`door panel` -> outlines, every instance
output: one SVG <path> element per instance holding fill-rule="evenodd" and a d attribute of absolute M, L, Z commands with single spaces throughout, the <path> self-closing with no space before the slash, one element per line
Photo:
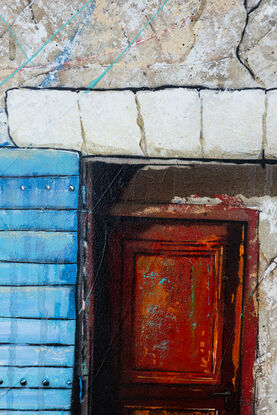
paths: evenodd
<path fill-rule="evenodd" d="M 153 247 L 148 241 L 124 241 L 123 254 L 124 259 L 123 284 L 123 298 L 128 298 L 133 303 L 133 310 L 123 322 L 122 372 L 123 380 L 135 382 L 176 383 L 219 383 L 221 375 L 219 368 L 222 352 L 222 336 L 223 308 L 221 292 L 223 251 L 220 246 L 212 249 L 207 245 L 197 246 L 180 244 L 158 243 Z M 128 277 L 134 268 L 133 279 Z M 125 356 L 130 356 L 129 362 Z"/>
<path fill-rule="evenodd" d="M 217 415 L 217 411 L 205 410 L 195 410 L 197 411 L 191 410 L 187 411 L 181 410 L 164 410 L 161 408 L 140 409 L 136 408 L 126 408 L 127 412 L 126 411 L 126 415 Z"/>
<path fill-rule="evenodd" d="M 240 318 L 242 307 L 243 264 L 240 255 L 243 251 L 242 224 L 221 222 L 123 219 L 120 224 L 112 225 L 106 259 L 106 274 L 109 281 L 108 301 L 111 305 L 111 352 L 109 361 L 112 372 L 107 370 L 107 376 L 102 385 L 112 384 L 113 390 L 111 403 L 112 413 L 123 415 L 238 415 L 240 371 Z M 108 413 L 99 409 L 95 414 Z"/>

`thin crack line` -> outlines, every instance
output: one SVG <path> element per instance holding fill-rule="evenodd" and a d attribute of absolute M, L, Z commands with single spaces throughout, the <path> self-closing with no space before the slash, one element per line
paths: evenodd
<path fill-rule="evenodd" d="M 56 35 L 60 33 L 60 31 L 64 28 L 90 3 L 94 0 L 88 0 L 79 10 L 52 35 L 36 52 L 28 59 L 18 68 L 11 74 L 7 77 L 0 83 L 0 87 L 6 83 L 9 80 L 17 73 L 23 68 L 37 56 L 47 45 Z"/>
<path fill-rule="evenodd" d="M 257 5 L 253 7 L 250 11 L 247 11 L 247 0 L 244 0 L 244 7 L 246 12 L 246 16 L 245 23 L 241 36 L 241 38 L 236 49 L 236 54 L 237 58 L 241 64 L 243 66 L 244 66 L 254 81 L 255 81 L 264 87 L 265 87 L 264 83 L 257 77 L 251 67 L 247 64 L 247 60 L 242 58 L 240 51 L 240 48 L 244 38 L 249 21 L 250 14 L 257 10 L 260 5 L 261 5 L 262 1 L 262 0 L 259 1 Z"/>
<path fill-rule="evenodd" d="M 10 27 L 12 27 L 16 21 L 21 15 L 24 11 L 33 5 L 33 3 L 37 1 L 38 0 L 32 0 L 31 3 L 28 4 L 19 12 L 10 25 Z M 5 31 L 0 34 L 0 38 L 1 38 L 7 33 L 8 29 L 5 30 Z"/>

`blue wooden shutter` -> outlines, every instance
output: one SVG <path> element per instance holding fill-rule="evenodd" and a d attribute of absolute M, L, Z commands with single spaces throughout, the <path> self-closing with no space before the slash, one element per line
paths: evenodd
<path fill-rule="evenodd" d="M 77 225 L 78 192 L 79 184 L 79 157 L 77 153 L 57 150 L 23 149 L 6 149 L 0 149 L 0 414 L 18 415 L 25 414 L 57 415 L 70 414 L 73 372 L 76 313 L 75 306 L 75 290 L 77 274 L 77 252 L 78 248 Z"/>

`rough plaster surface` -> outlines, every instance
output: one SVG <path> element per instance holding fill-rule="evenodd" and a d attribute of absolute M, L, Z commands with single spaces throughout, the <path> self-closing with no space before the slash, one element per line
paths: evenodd
<path fill-rule="evenodd" d="M 173 157 L 177 156 L 184 157 L 203 157 L 200 142 L 201 118 L 201 108 L 199 94 L 196 90 L 185 89 L 181 89 L 165 90 L 154 92 L 138 92 L 136 96 L 139 107 L 145 134 L 146 149 L 149 156 L 162 157 Z"/>
<path fill-rule="evenodd" d="M 5 111 L 4 110 L 0 110 L 0 146 L 4 147 L 7 146 L 13 145 L 13 144 L 9 136 L 8 128 L 7 115 Z"/>
<path fill-rule="evenodd" d="M 271 415 L 277 413 L 277 397 L 276 393 L 277 375 L 277 306 L 276 302 L 277 294 L 277 282 L 276 284 L 277 271 L 275 270 L 261 283 L 259 291 L 259 344 L 258 357 L 256 367 L 256 379 L 258 403 L 257 408 L 257 414 Z M 277 199 L 268 197 L 260 202 L 260 219 L 259 230 L 260 252 L 260 265 L 261 273 L 267 266 L 270 261 L 277 256 L 277 252 L 276 248 L 277 244 Z"/>
<path fill-rule="evenodd" d="M 207 91 L 201 91 L 200 94 L 202 102 L 202 112 L 203 116 L 202 123 L 203 128 L 202 132 L 204 143 L 204 153 L 206 158 L 258 158 L 261 156 L 263 136 L 263 120 L 265 112 L 265 95 L 264 91 L 258 90 L 246 91 L 221 92 Z"/>
<path fill-rule="evenodd" d="M 132 92 L 126 91 L 120 92 L 92 92 L 88 93 L 80 92 L 79 95 L 80 117 L 82 122 L 84 137 L 83 151 L 89 154 L 100 154 L 143 155 L 141 148 L 140 149 L 141 134 L 139 126 L 137 122 L 138 115 L 135 96 Z"/>
<path fill-rule="evenodd" d="M 235 88 L 261 86 L 261 81 L 267 87 L 277 86 L 276 63 L 276 0 L 247 0 L 245 9 L 243 0 L 171 0 L 139 37 L 129 50 L 116 63 L 99 84 L 100 88 L 137 87 L 155 87 L 166 84 L 181 85 L 204 85 L 212 87 Z M 17 86 L 52 86 L 87 87 L 91 80 L 97 78 L 117 57 L 159 8 L 163 2 L 159 0 L 134 2 L 130 0 L 120 0 L 113 2 L 102 0 L 88 6 L 54 37 L 38 55 L 10 80 L 3 85 L 2 90 Z M 30 7 L 27 0 L 6 0 L 0 4 L 0 12 L 15 33 L 28 59 L 86 2 L 60 0 L 58 6 L 56 1 L 35 0 Z M 5 25 L 0 21 L 0 79 L 3 80 L 27 60 Z M 239 45 L 240 61 L 236 54 Z M 244 32 L 248 12 L 249 20 Z M 248 63 L 254 75 L 247 69 Z M 260 3 L 259 7 L 252 11 Z"/>
<path fill-rule="evenodd" d="M 240 51 L 242 60 L 252 73 L 255 80 L 261 86 L 269 88 L 276 85 L 277 67 L 277 32 L 276 28 L 277 16 L 277 0 L 263 0 L 258 3 L 259 7 L 252 9 L 253 11 L 249 13 L 249 18 L 245 33 L 242 40 Z"/>
<path fill-rule="evenodd" d="M 7 100 L 7 106 L 9 109 L 9 123 L 10 133 L 16 145 L 24 147 L 40 147 L 69 148 L 77 150 L 81 150 L 82 141 L 81 128 L 78 105 L 78 94 L 68 91 L 37 91 L 25 89 L 23 90 L 11 90 L 8 95 Z"/>

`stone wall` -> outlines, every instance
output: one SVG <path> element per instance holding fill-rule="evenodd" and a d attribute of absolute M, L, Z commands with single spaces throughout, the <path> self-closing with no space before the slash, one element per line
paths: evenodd
<path fill-rule="evenodd" d="M 138 87 L 155 87 L 167 84 L 178 85 L 205 85 L 210 87 L 237 88 L 259 86 L 270 88 L 277 85 L 276 21 L 277 17 L 276 0 L 185 0 L 170 0 L 132 46 L 115 65 L 99 84 L 101 88 Z M 90 1 L 79 14 L 65 27 L 19 72 L 5 84 L 4 88 L 19 86 L 51 86 L 86 87 L 106 69 L 133 39 L 163 4 L 161 0 L 146 1 L 116 0 Z M 1 81 L 34 55 L 44 43 L 60 29 L 87 2 L 59 0 L 59 5 L 54 1 L 5 0 L 0 7 L 1 14 L 14 32 L 20 45 L 21 49 L 3 21 L 0 22 L 1 43 L 0 50 L 1 63 L 0 68 Z"/>
<path fill-rule="evenodd" d="M 277 87 L 277 0 L 169 0 L 154 19 L 150 20 L 164 3 L 160 0 L 106 0 L 92 1 L 62 0 L 4 0 L 0 7 L 0 146 L 64 148 L 79 150 L 84 155 L 124 155 L 217 160 L 223 164 L 225 159 L 244 161 L 258 159 L 275 159 L 277 155 L 277 119 L 276 115 Z M 223 185 L 222 173 L 213 166 L 210 171 L 216 191 L 238 197 L 245 205 L 260 210 L 260 275 L 276 254 L 277 195 L 274 188 L 276 177 L 275 170 L 271 166 L 249 169 L 242 174 L 242 166 L 224 178 L 229 185 Z M 255 369 L 257 390 L 257 415 L 272 415 L 277 413 L 277 346 L 276 305 L 277 285 L 275 271 L 260 285 L 259 344 L 257 364 Z M 204 186 L 199 203 L 214 203 L 215 195 L 210 193 L 203 177 L 199 175 L 198 186 Z M 170 200 L 192 202 L 193 191 L 185 195 L 177 189 Z M 92 85 L 102 90 L 87 93 L 86 89 Z M 238 189 L 236 185 L 241 182 L 245 184 Z"/>
<path fill-rule="evenodd" d="M 277 13 L 277 0 L 169 0 L 153 20 L 148 24 L 150 20 L 164 3 L 160 0 L 141 0 L 137 2 L 130 0 L 108 0 L 94 1 L 60 0 L 58 4 L 53 0 L 4 0 L 0 6 L 0 13 L 3 18 L 0 22 L 0 95 L 2 107 L 0 115 L 0 138 L 3 146 L 9 143 L 5 120 L 4 105 L 4 94 L 7 89 L 26 86 L 42 88 L 52 87 L 87 88 L 94 79 L 98 88 L 152 88 L 165 85 L 182 86 L 202 86 L 214 88 L 239 88 L 252 87 L 272 88 L 277 87 L 277 31 L 276 27 Z M 127 50 L 128 45 L 145 26 L 143 31 Z"/>
<path fill-rule="evenodd" d="M 242 159 L 277 158 L 277 120 L 276 116 L 277 90 L 269 90 L 258 89 L 227 91 L 186 88 L 174 88 L 154 91 L 96 91 L 88 92 L 49 90 L 15 89 L 7 92 L 7 108 L 10 136 L 16 145 L 24 147 L 48 147 L 74 149 L 82 151 L 84 155 L 127 155 L 140 156 L 225 159 Z"/>

